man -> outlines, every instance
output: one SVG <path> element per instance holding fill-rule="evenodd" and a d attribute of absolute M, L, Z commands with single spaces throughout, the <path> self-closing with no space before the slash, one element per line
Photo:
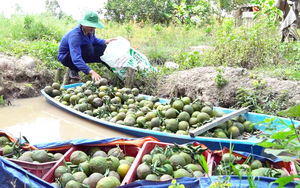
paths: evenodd
<path fill-rule="evenodd" d="M 109 68 L 107 64 L 100 60 L 100 56 L 102 56 L 106 48 L 106 44 L 110 43 L 111 41 L 116 40 L 115 38 L 106 40 L 97 38 L 95 35 L 95 29 L 98 28 L 100 29 L 104 27 L 102 23 L 98 21 L 99 19 L 97 14 L 91 11 L 87 11 L 85 14 L 83 19 L 77 21 L 80 23 L 64 35 L 59 46 L 58 53 L 58 60 L 65 66 L 69 68 L 69 76 L 71 79 L 78 80 L 80 79 L 78 72 L 81 71 L 86 74 L 90 74 L 93 80 L 97 81 L 101 79 L 101 76 L 89 67 L 86 63 L 98 62 L 102 63 Z"/>

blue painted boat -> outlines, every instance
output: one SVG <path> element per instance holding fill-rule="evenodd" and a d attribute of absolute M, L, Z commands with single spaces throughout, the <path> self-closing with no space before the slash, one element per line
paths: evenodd
<path fill-rule="evenodd" d="M 170 133 L 156 131 L 140 128 L 113 123 L 99 119 L 83 113 L 65 105 L 61 103 L 45 93 L 43 89 L 41 92 L 45 97 L 47 102 L 63 110 L 96 123 L 103 126 L 137 137 L 153 136 L 163 142 L 182 144 L 195 141 L 199 142 L 205 145 L 212 150 L 219 150 L 225 147 L 229 148 L 231 144 L 234 145 L 234 150 L 243 151 L 256 154 L 258 155 L 267 156 L 263 151 L 263 147 L 255 145 L 263 140 L 257 138 L 253 136 L 246 140 L 231 139 L 227 139 L 208 137 L 204 137 L 200 136 L 192 137 L 189 135 L 181 135 Z M 255 123 L 261 122 L 269 118 L 276 118 L 278 117 L 248 112 L 243 115 L 246 119 Z M 255 124 L 255 128 L 264 132 L 268 131 L 268 126 L 264 123 Z M 284 130 L 288 128 L 285 125 L 275 122 L 270 126 L 279 130 Z M 230 109 L 217 107 L 214 107 L 214 110 L 219 111 L 223 111 L 227 114 L 235 111 L 234 109 Z M 64 85 L 66 89 L 82 85 L 84 83 L 75 83 L 77 84 Z M 290 125 L 292 124 L 290 119 L 279 118 L 287 124 Z M 170 101 L 166 99 L 160 99 L 160 103 L 164 104 Z M 300 125 L 300 121 L 293 121 L 296 126 Z"/>

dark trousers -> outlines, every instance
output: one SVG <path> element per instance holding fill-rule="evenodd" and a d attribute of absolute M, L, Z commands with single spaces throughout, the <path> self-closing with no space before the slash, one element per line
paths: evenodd
<path fill-rule="evenodd" d="M 106 48 L 106 45 L 101 45 L 94 46 L 87 44 L 86 44 L 81 47 L 82 57 L 86 64 L 87 63 L 101 63 L 106 66 L 110 71 L 112 69 L 104 62 L 100 59 L 100 56 L 102 56 Z M 79 71 L 79 70 L 74 64 L 71 58 L 70 52 L 68 52 L 68 53 L 62 62 L 63 65 L 70 68 L 70 70 L 72 70 Z"/>

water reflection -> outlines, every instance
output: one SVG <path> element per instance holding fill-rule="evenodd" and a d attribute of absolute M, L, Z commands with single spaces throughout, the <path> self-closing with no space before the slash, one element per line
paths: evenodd
<path fill-rule="evenodd" d="M 19 99 L 12 101 L 12 106 L 0 108 L 0 129 L 5 130 L 17 137 L 21 134 L 27 138 L 31 144 L 50 142 L 82 138 L 97 139 L 102 139 L 112 137 L 124 137 L 133 138 L 134 136 L 110 129 L 76 116 L 64 111 L 48 103 L 43 96 L 25 99 Z"/>

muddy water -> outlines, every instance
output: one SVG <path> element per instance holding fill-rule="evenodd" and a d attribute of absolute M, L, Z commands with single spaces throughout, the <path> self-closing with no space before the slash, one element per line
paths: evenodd
<path fill-rule="evenodd" d="M 110 129 L 71 114 L 60 109 L 48 103 L 44 97 L 39 97 L 24 99 L 19 99 L 11 101 L 13 105 L 8 107 L 0 108 L 0 129 L 7 131 L 17 137 L 21 134 L 27 138 L 31 144 L 43 143 L 82 138 L 97 139 L 101 139 L 113 137 L 121 137 L 134 138 L 136 137 Z"/>

